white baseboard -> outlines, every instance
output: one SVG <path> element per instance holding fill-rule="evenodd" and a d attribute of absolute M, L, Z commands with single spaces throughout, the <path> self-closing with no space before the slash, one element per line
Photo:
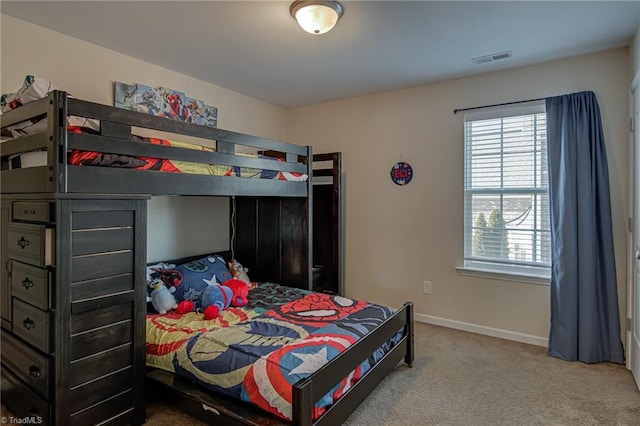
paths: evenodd
<path fill-rule="evenodd" d="M 448 319 L 429 315 L 414 313 L 414 320 L 419 322 L 451 328 L 488 336 L 500 338 L 539 346 L 548 347 L 548 338 L 521 333 L 469 323 Z"/>

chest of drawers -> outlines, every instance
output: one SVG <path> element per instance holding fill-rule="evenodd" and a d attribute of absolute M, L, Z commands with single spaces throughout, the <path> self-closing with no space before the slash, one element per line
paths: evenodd
<path fill-rule="evenodd" d="M 54 306 L 48 295 L 52 294 L 52 271 L 55 266 L 55 230 L 51 211 L 53 203 L 46 201 L 22 202 L 3 202 L 2 229 L 6 247 L 6 256 L 3 260 L 2 290 L 3 302 L 2 306 L 3 328 L 1 342 L 3 350 L 1 355 L 3 378 L 2 386 L 3 400 L 18 401 L 18 410 L 23 410 L 37 422 L 51 424 L 52 408 L 50 401 L 53 387 L 52 360 L 53 344 L 51 324 Z"/>
<path fill-rule="evenodd" d="M 2 401 L 18 418 L 29 418 L 31 423 L 65 425 L 118 424 L 141 424 L 145 421 L 144 400 L 144 268 L 146 253 L 146 200 L 133 197 L 123 200 L 99 196 L 74 199 L 28 194 L 3 197 L 1 223 L 3 239 L 0 278 L 2 330 L 1 335 Z"/>

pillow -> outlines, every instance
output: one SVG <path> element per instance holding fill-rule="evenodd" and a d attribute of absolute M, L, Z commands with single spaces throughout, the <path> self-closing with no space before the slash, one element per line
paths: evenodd
<path fill-rule="evenodd" d="M 21 88 L 15 93 L 2 94 L 0 98 L 0 111 L 5 112 L 19 107 L 23 105 L 42 98 L 46 96 L 50 91 L 58 89 L 50 81 L 31 75 L 27 75 Z"/>
<path fill-rule="evenodd" d="M 146 280 L 147 284 L 153 283 L 161 280 L 161 271 L 168 269 L 175 269 L 176 265 L 170 263 L 161 262 L 151 265 L 147 265 L 146 272 Z"/>
<path fill-rule="evenodd" d="M 8 93 L 0 95 L 0 111 L 5 112 L 12 110 L 36 100 L 46 97 L 49 92 L 53 90 L 59 90 L 53 83 L 45 79 L 31 75 L 27 75 L 24 80 L 22 85 L 16 93 Z M 2 136 L 13 137 L 24 136 L 43 132 L 47 130 L 48 123 L 44 116 L 40 116 L 8 127 L 2 131 L 7 133 Z M 100 131 L 100 125 L 99 120 L 73 116 L 68 117 L 68 126 L 87 128 L 96 131 Z M 74 98 L 69 93 L 67 97 Z"/>
<path fill-rule="evenodd" d="M 178 303 L 184 300 L 195 301 L 205 288 L 210 285 L 218 285 L 232 278 L 233 278 L 227 267 L 226 263 L 220 255 L 210 255 L 197 260 L 178 265 L 172 269 L 161 269 L 160 274 L 162 281 L 168 286 L 172 286 L 176 288 L 174 295 Z"/>

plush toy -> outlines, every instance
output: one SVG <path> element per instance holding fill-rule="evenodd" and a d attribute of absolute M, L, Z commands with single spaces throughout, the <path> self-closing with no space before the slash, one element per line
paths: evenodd
<path fill-rule="evenodd" d="M 172 287 L 169 289 L 160 281 L 149 283 L 149 287 L 153 289 L 149 297 L 147 295 L 147 302 L 151 302 L 155 310 L 162 315 L 166 314 L 170 310 L 178 308 L 173 292 L 176 290 Z"/>
<path fill-rule="evenodd" d="M 233 293 L 231 304 L 232 306 L 237 307 L 245 306 L 248 302 L 247 298 L 249 291 L 249 287 L 246 282 L 239 279 L 232 279 L 224 282 L 222 285 L 231 289 Z"/>
<path fill-rule="evenodd" d="M 203 313 L 205 321 L 217 318 L 223 309 L 227 308 L 231 303 L 233 295 L 233 290 L 229 287 L 218 285 L 209 285 L 199 294 L 195 300 L 184 300 L 178 304 L 176 312 L 182 314 L 193 311 Z"/>
<path fill-rule="evenodd" d="M 245 282 L 249 288 L 256 288 L 257 284 L 251 282 L 247 274 L 250 269 L 243 267 L 235 258 L 230 262 L 228 262 L 229 269 L 234 279 L 240 280 Z"/>

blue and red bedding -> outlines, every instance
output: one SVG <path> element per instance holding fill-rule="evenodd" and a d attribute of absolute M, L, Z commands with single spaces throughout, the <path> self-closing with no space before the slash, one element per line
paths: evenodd
<path fill-rule="evenodd" d="M 74 150 L 69 156 L 69 164 L 81 166 L 93 166 L 127 168 L 142 170 L 152 170 L 173 173 L 183 173 L 200 174 L 216 176 L 233 176 L 247 178 L 272 179 L 291 181 L 306 181 L 308 176 L 302 173 L 288 172 L 254 168 L 192 162 L 149 157 L 114 154 L 109 154 L 93 151 L 84 151 Z M 215 149 L 199 145 L 156 138 L 133 135 L 131 139 L 135 142 L 149 143 L 159 145 L 190 149 L 208 152 L 215 152 Z M 255 155 L 236 153 L 238 155 L 259 158 Z M 275 161 L 278 160 L 268 157 L 262 157 Z M 69 128 L 68 131 L 80 131 Z"/>
<path fill-rule="evenodd" d="M 301 379 L 306 378 L 374 329 L 394 313 L 393 309 L 362 301 L 264 283 L 250 292 L 248 305 L 241 308 L 228 308 L 214 321 L 203 321 L 201 315 L 194 313 L 179 315 L 173 313 L 147 316 L 147 365 L 163 369 L 192 380 L 207 388 L 255 405 L 279 417 L 290 420 L 292 415 L 292 385 Z M 319 417 L 402 338 L 401 329 L 393 339 L 380 348 L 315 404 L 313 411 L 314 419 Z"/>

